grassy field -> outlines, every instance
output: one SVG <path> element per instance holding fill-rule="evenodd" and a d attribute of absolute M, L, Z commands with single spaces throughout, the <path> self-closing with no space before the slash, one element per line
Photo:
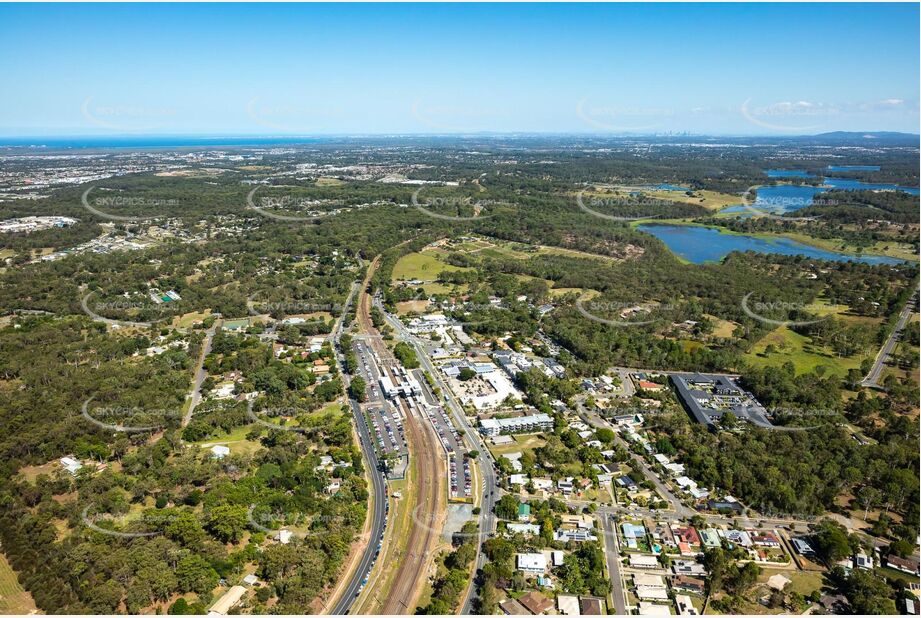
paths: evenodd
<path fill-rule="evenodd" d="M 575 293 L 584 300 L 588 300 L 600 294 L 597 290 L 593 290 L 584 288 L 570 288 L 563 287 L 559 288 L 554 288 L 550 290 L 551 296 L 555 298 L 571 293 Z"/>
<path fill-rule="evenodd" d="M 743 200 L 740 196 L 705 190 L 692 191 L 694 193 L 689 196 L 685 192 L 671 191 L 644 191 L 645 196 L 657 199 L 702 206 L 708 210 L 717 211 L 727 207 L 741 204 Z"/>
<path fill-rule="evenodd" d="M 203 312 L 193 312 L 174 317 L 171 325 L 174 327 L 181 328 L 190 328 L 196 320 L 203 320 L 210 315 L 210 308 Z"/>
<path fill-rule="evenodd" d="M 4 554 L 0 553 L 0 614 L 6 615 L 38 613 L 35 604 L 30 594 L 20 585 L 17 575 L 10 565 Z"/>
<path fill-rule="evenodd" d="M 713 316 L 706 316 L 713 322 L 714 326 L 711 334 L 713 337 L 724 338 L 731 338 L 735 329 L 739 324 Z"/>
<path fill-rule="evenodd" d="M 489 448 L 495 457 L 499 457 L 505 454 L 517 452 L 531 451 L 544 445 L 546 441 L 541 434 L 532 434 L 530 435 L 524 435 L 512 436 L 515 443 L 504 445 L 490 445 Z"/>
<path fill-rule="evenodd" d="M 865 354 L 848 357 L 838 357 L 831 351 L 820 346 L 813 345 L 810 338 L 800 335 L 785 327 L 779 327 L 758 341 L 744 357 L 747 362 L 757 367 L 772 366 L 780 366 L 788 362 L 792 362 L 798 374 L 812 372 L 817 366 L 825 366 L 827 372 L 844 377 L 849 369 L 859 367 L 862 360 L 870 354 Z M 765 356 L 765 351 L 768 345 L 772 345 L 776 348 L 772 354 Z"/>
<path fill-rule="evenodd" d="M 433 251 L 409 253 L 398 260 L 393 269 L 393 280 L 406 280 L 435 281 L 440 273 L 444 271 L 457 271 L 466 269 L 447 264 L 438 259 Z"/>
<path fill-rule="evenodd" d="M 696 205 L 712 211 L 718 211 L 729 206 L 739 205 L 743 203 L 742 196 L 707 190 L 693 190 L 690 195 L 683 191 L 654 190 L 647 187 L 637 187 L 619 186 L 610 191 L 586 192 L 586 195 L 599 199 L 622 197 L 626 198 L 632 193 L 642 193 L 644 200 L 657 200 Z"/>
<path fill-rule="evenodd" d="M 850 253 L 861 253 L 871 255 L 882 255 L 912 261 L 917 260 L 918 255 L 913 253 L 911 245 L 890 241 L 879 241 L 868 247 L 862 248 L 838 238 L 824 239 L 798 233 L 786 233 L 785 236 L 806 244 L 831 251 Z"/>
<path fill-rule="evenodd" d="M 200 446 L 206 450 L 218 444 L 229 446 L 231 455 L 238 454 L 252 454 L 263 447 L 258 441 L 251 441 L 246 439 L 246 435 L 256 426 L 254 423 L 242 426 L 233 428 L 230 432 L 213 438 L 209 438 L 199 442 L 189 443 Z"/>

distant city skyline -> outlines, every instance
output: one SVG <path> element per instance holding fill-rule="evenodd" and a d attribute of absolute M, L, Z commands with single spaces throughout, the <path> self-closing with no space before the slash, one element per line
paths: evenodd
<path fill-rule="evenodd" d="M 152 135 L 292 136 L 483 133 L 781 135 L 807 135 L 834 131 L 919 132 L 919 6 L 915 4 L 694 4 L 292 5 L 199 4 L 69 5 L 0 4 L 0 77 L 8 95 L 0 99 L 0 137 L 38 137 Z"/>

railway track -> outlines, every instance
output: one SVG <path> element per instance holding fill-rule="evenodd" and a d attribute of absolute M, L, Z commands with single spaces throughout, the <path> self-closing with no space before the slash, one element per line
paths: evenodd
<path fill-rule="evenodd" d="M 398 564 L 379 564 L 380 569 L 394 569 L 394 578 L 379 577 L 368 586 L 375 588 L 391 581 L 389 590 L 367 590 L 368 598 L 384 598 L 380 613 L 392 615 L 415 613 L 415 604 L 424 581 L 438 540 L 446 492 L 442 486 L 444 475 L 442 470 L 444 463 L 440 460 L 441 444 L 427 419 L 422 419 L 412 413 L 406 413 L 405 424 L 410 461 L 414 471 L 412 477 L 417 490 L 417 497 L 407 541 L 405 553 L 395 557 Z M 393 367 L 398 363 L 374 326 L 370 316 L 372 300 L 368 287 L 380 261 L 379 256 L 372 260 L 360 294 L 356 318 L 361 332 L 369 336 L 369 343 L 377 354 L 382 366 Z M 388 554 L 382 550 L 382 557 Z"/>

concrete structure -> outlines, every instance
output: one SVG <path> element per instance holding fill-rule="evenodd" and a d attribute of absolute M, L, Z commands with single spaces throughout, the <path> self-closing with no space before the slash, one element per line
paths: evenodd
<path fill-rule="evenodd" d="M 217 459 L 222 459 L 230 454 L 230 448 L 224 445 L 215 445 L 210 448 L 212 458 Z"/>
<path fill-rule="evenodd" d="M 232 586 L 208 611 L 208 616 L 214 616 L 225 615 L 240 602 L 247 589 L 242 586 Z"/>
<path fill-rule="evenodd" d="M 524 572 L 529 573 L 541 574 L 545 573 L 547 565 L 545 555 L 541 553 L 516 554 L 516 568 Z"/>
<path fill-rule="evenodd" d="M 629 566 L 633 568 L 648 569 L 653 569 L 660 568 L 661 565 L 656 557 L 652 555 L 632 553 L 629 556 Z"/>
<path fill-rule="evenodd" d="M 480 432 L 486 436 L 494 436 L 502 434 L 535 432 L 539 431 L 552 429 L 553 425 L 553 420 L 549 415 L 542 413 L 526 416 L 502 419 L 480 419 Z"/>
<path fill-rule="evenodd" d="M 731 412 L 738 418 L 764 428 L 773 428 L 772 424 L 767 420 L 766 411 L 752 395 L 743 390 L 729 376 L 704 374 L 672 374 L 671 378 L 679 398 L 687 411 L 696 421 L 714 429 L 726 412 Z"/>
<path fill-rule="evenodd" d="M 84 466 L 79 460 L 69 456 L 61 457 L 59 461 L 61 465 L 67 472 L 73 476 Z"/>
<path fill-rule="evenodd" d="M 581 616 L 581 610 L 578 597 L 567 595 L 559 595 L 557 598 L 557 607 L 559 614 L 564 615 Z"/>

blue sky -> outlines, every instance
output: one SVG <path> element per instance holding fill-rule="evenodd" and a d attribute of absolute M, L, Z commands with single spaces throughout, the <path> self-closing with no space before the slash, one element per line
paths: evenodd
<path fill-rule="evenodd" d="M 520 132 L 644 133 L 676 131 L 717 134 L 802 134 L 836 130 L 919 131 L 919 6 L 915 4 L 578 4 L 302 5 L 280 4 L 1 5 L 0 10 L 0 136 L 159 134 L 283 135 L 387 133 Z"/>

